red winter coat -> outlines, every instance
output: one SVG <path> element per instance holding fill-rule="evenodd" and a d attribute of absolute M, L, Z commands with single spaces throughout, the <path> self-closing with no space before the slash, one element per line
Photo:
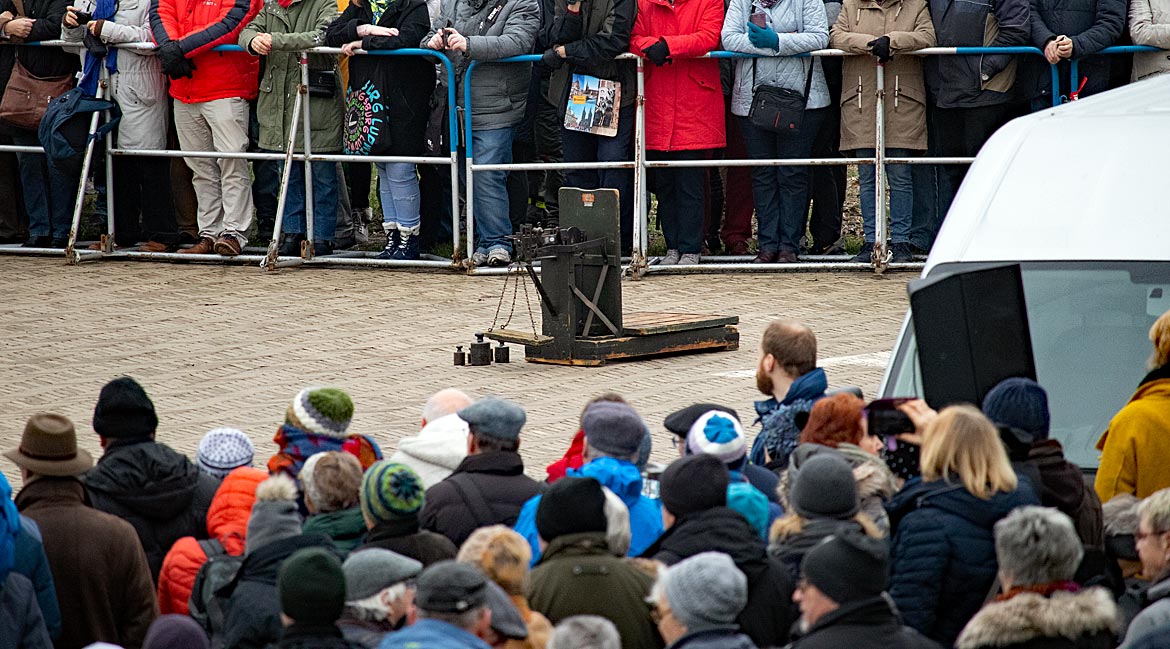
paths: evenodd
<path fill-rule="evenodd" d="M 264 4 L 263 0 L 154 0 L 150 12 L 150 23 L 154 41 L 160 46 L 169 41 L 177 41 L 183 52 L 196 66 L 192 78 L 171 79 L 170 96 L 184 103 L 198 103 L 227 98 L 255 99 L 258 94 L 259 59 L 244 52 L 216 52 L 211 49 L 219 45 L 235 45 L 240 31 L 257 15 Z"/>
<path fill-rule="evenodd" d="M 244 553 L 247 526 L 255 496 L 256 487 L 269 476 L 264 470 L 247 467 L 234 470 L 226 476 L 216 492 L 207 514 L 207 527 L 210 539 L 217 539 L 229 555 L 238 556 Z M 198 571 L 208 558 L 196 539 L 189 536 L 177 540 L 164 559 L 160 572 L 157 597 L 162 614 L 189 614 L 188 603 Z"/>
<path fill-rule="evenodd" d="M 631 52 L 644 56 L 644 51 L 664 37 L 672 60 L 660 68 L 647 61 L 645 67 L 645 119 L 648 149 L 656 151 L 675 151 L 723 148 L 725 144 L 724 103 L 718 60 L 712 59 L 685 60 L 689 57 L 700 56 L 719 47 L 724 13 L 722 0 L 675 0 L 673 5 L 666 0 L 639 0 L 637 17 L 631 35 Z"/>

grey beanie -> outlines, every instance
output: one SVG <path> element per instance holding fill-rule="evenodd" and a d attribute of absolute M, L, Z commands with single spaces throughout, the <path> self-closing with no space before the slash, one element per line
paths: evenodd
<path fill-rule="evenodd" d="M 838 452 L 827 449 L 823 452 L 818 452 L 802 462 L 791 477 L 790 500 L 793 511 L 807 519 L 830 519 L 847 520 L 856 515 L 860 509 L 855 479 L 850 464 Z"/>
<path fill-rule="evenodd" d="M 383 548 L 368 548 L 351 554 L 342 564 L 346 582 L 346 602 L 355 602 L 371 597 L 399 583 L 416 576 L 422 571 L 423 565 L 416 560 Z"/>
<path fill-rule="evenodd" d="M 256 497 L 248 523 L 245 544 L 245 554 L 250 554 L 255 550 L 276 541 L 300 535 L 302 522 L 296 501 L 297 495 L 296 484 L 286 475 L 282 473 L 271 476 L 256 487 Z"/>
<path fill-rule="evenodd" d="M 727 554 L 716 552 L 705 552 L 693 556 L 667 568 L 661 569 L 659 575 L 660 585 L 673 614 L 691 633 L 707 628 L 734 624 L 747 603 L 747 579 Z"/>

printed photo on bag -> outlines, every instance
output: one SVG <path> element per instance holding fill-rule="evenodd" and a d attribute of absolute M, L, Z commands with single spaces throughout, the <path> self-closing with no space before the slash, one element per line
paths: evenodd
<path fill-rule="evenodd" d="M 566 129 L 610 137 L 616 136 L 618 129 L 618 119 L 621 96 L 620 83 L 616 81 L 606 80 L 583 74 L 573 74 L 564 123 Z"/>

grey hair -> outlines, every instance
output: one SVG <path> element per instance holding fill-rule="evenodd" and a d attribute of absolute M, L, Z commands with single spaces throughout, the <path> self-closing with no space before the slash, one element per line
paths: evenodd
<path fill-rule="evenodd" d="M 1072 579 L 1082 559 L 1084 550 L 1073 523 L 1067 515 L 1056 509 L 1036 506 L 1024 506 L 1016 509 L 994 525 L 995 546 L 1000 572 L 1009 578 L 1014 586 L 1040 585 Z"/>
<path fill-rule="evenodd" d="M 443 417 L 454 413 L 472 404 L 472 398 L 462 391 L 455 388 L 448 388 L 435 393 L 427 400 L 424 406 L 422 417 L 426 422 L 432 422 Z"/>
<path fill-rule="evenodd" d="M 1140 517 L 1138 512 L 1140 501 L 1135 495 L 1126 493 L 1117 495 L 1102 505 L 1104 530 L 1107 537 L 1122 536 L 1136 536 L 1140 521 Z"/>
<path fill-rule="evenodd" d="M 1141 501 L 1138 507 L 1139 521 L 1144 520 L 1148 522 L 1151 531 L 1155 533 L 1161 533 L 1170 531 L 1170 488 L 1157 491 Z"/>
<path fill-rule="evenodd" d="M 483 606 L 459 613 L 446 613 L 442 612 L 428 611 L 420 607 L 416 607 L 418 617 L 421 619 L 430 619 L 446 623 L 469 632 L 474 632 L 480 618 L 483 614 L 487 607 Z"/>
<path fill-rule="evenodd" d="M 592 615 L 578 615 L 564 618 L 555 628 L 548 642 L 546 649 L 621 649 L 621 638 L 616 626 L 609 620 L 603 617 Z"/>
<path fill-rule="evenodd" d="M 368 622 L 381 622 L 388 619 L 390 612 L 389 608 L 384 602 L 383 597 L 385 593 L 385 601 L 392 602 L 406 595 L 409 588 L 405 582 L 400 582 L 361 600 L 346 601 L 345 610 L 353 617 L 358 620 Z"/>
<path fill-rule="evenodd" d="M 606 536 L 607 545 L 611 554 L 623 558 L 627 555 L 631 541 L 632 535 L 628 509 L 620 497 L 608 488 L 602 487 L 606 500 L 604 507 L 604 512 L 607 523 Z"/>

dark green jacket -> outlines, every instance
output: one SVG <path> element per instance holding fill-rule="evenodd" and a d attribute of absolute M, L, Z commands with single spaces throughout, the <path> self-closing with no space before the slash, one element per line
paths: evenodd
<path fill-rule="evenodd" d="M 329 537 L 340 554 L 344 557 L 361 545 L 365 538 L 366 532 L 366 526 L 360 508 L 355 508 L 313 515 L 307 518 L 303 525 L 302 532 L 307 534 L 312 533 L 324 534 Z"/>
<path fill-rule="evenodd" d="M 576 615 L 598 615 L 611 620 L 619 631 L 624 649 L 660 649 L 663 645 L 645 601 L 653 584 L 652 578 L 636 569 L 629 563 L 612 555 L 606 544 L 604 533 L 584 533 L 562 536 L 552 541 L 533 571 L 531 578 L 530 608 L 544 615 L 555 625 L 565 618 Z"/>
<path fill-rule="evenodd" d="M 288 8 L 283 8 L 275 0 L 270 0 L 251 23 L 240 32 L 238 44 L 254 54 L 249 45 L 256 36 L 263 33 L 272 34 L 272 50 L 267 57 L 257 102 L 257 112 L 260 130 L 259 145 L 262 149 L 286 151 L 290 130 L 296 127 L 295 151 L 303 151 L 303 122 L 292 123 L 294 103 L 298 85 L 302 82 L 298 56 L 298 51 L 325 45 L 325 28 L 338 17 L 337 0 L 293 0 Z M 334 97 L 313 97 L 309 103 L 312 150 L 318 153 L 335 153 L 341 151 L 341 127 L 343 119 L 344 90 L 341 83 L 337 55 L 309 55 L 309 73 L 333 71 Z"/>

